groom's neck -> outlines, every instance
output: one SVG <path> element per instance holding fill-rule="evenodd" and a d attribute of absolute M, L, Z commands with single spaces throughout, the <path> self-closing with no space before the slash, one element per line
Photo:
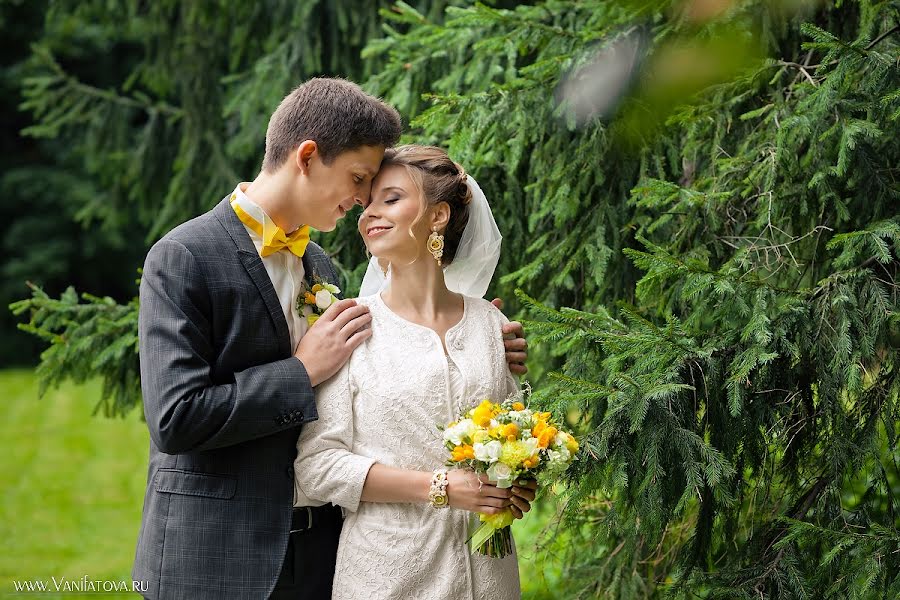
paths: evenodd
<path fill-rule="evenodd" d="M 296 213 L 291 201 L 291 191 L 285 180 L 277 174 L 272 174 L 262 171 L 243 191 L 250 199 L 266 212 L 275 224 L 287 233 L 290 233 L 305 223 L 303 216 Z"/>

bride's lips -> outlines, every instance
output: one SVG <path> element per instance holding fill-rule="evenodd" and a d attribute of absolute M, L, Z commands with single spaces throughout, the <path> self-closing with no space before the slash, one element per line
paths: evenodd
<path fill-rule="evenodd" d="M 387 232 L 393 228 L 389 226 L 374 226 L 366 229 L 366 234 L 368 238 L 376 237 Z"/>

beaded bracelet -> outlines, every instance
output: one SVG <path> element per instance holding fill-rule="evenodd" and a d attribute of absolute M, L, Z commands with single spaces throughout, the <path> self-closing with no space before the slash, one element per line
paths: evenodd
<path fill-rule="evenodd" d="M 434 508 L 444 508 L 449 507 L 449 501 L 447 493 L 447 488 L 449 481 L 446 469 L 441 468 L 434 471 L 431 480 L 429 495 L 429 501 Z"/>

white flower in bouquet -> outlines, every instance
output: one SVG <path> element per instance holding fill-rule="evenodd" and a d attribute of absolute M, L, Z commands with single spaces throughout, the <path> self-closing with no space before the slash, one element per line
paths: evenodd
<path fill-rule="evenodd" d="M 462 419 L 457 423 L 446 428 L 443 435 L 444 442 L 451 442 L 457 446 L 463 443 L 464 438 L 470 438 L 475 433 L 476 427 L 474 423 L 471 419 Z"/>
<path fill-rule="evenodd" d="M 486 444 L 480 443 L 475 443 L 474 448 L 475 458 L 480 461 L 488 463 L 494 463 L 499 460 L 502 448 L 501 441 L 493 440 Z"/>
<path fill-rule="evenodd" d="M 571 458 L 571 454 L 565 446 L 562 446 L 556 450 L 552 449 L 548 450 L 547 455 L 548 456 L 547 465 L 548 470 L 552 472 L 559 472 L 565 470 L 569 465 Z"/>
<path fill-rule="evenodd" d="M 486 473 L 491 480 L 495 482 L 498 488 L 511 488 L 513 471 L 511 467 L 504 463 L 500 462 L 496 462 L 487 469 Z"/>

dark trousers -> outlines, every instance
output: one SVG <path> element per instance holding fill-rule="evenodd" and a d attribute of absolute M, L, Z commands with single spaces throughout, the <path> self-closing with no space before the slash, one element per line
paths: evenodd
<path fill-rule="evenodd" d="M 281 572 L 272 594 L 269 600 L 329 600 L 331 597 L 337 550 L 342 523 L 342 514 L 340 508 L 330 505 L 320 507 L 306 508 L 295 508 L 292 515 L 291 532 Z"/>

